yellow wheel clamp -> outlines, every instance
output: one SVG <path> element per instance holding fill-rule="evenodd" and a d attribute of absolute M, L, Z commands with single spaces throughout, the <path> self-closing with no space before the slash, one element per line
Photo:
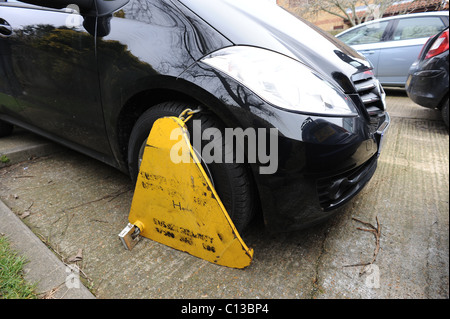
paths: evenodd
<path fill-rule="evenodd" d="M 173 117 L 160 118 L 155 122 L 147 140 L 132 202 L 129 217 L 129 224 L 119 235 L 126 248 L 131 250 L 138 238 L 142 236 L 176 249 L 216 264 L 234 268 L 244 268 L 250 265 L 254 251 L 246 246 L 235 227 L 201 164 L 190 143 L 186 126 L 181 118 Z M 172 158 L 176 157 L 175 163 L 171 158 L 172 151 Z M 173 140 L 174 135 L 179 140 Z"/>

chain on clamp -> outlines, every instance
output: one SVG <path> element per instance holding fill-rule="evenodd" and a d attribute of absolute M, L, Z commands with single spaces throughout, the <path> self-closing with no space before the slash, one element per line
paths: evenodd
<path fill-rule="evenodd" d="M 193 110 L 189 108 L 185 109 L 179 116 L 179 119 L 183 121 L 185 123 L 192 118 L 193 115 L 202 111 L 201 107 L 197 108 L 199 109 Z"/>

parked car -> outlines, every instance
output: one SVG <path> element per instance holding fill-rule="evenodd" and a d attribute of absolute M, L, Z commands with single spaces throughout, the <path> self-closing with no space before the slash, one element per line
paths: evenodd
<path fill-rule="evenodd" d="M 440 110 L 445 124 L 449 127 L 449 30 L 448 28 L 433 36 L 425 44 L 417 60 L 412 65 L 409 71 L 409 75 L 406 85 L 406 90 L 409 97 L 416 103 L 422 106 L 430 108 L 435 108 Z"/>
<path fill-rule="evenodd" d="M 383 86 L 404 87 L 407 79 L 409 69 L 411 65 L 417 58 L 422 47 L 429 37 L 445 29 L 449 24 L 449 15 L 448 11 L 440 11 L 436 12 L 431 12 L 410 14 L 397 16 L 375 20 L 358 25 L 335 36 L 368 58 L 374 66 L 375 75 Z"/>
<path fill-rule="evenodd" d="M 389 116 L 385 109 L 384 91 L 374 76 L 369 62 L 339 41 L 291 15 L 274 4 L 257 0 L 28 0 L 20 2 L 0 2 L 0 127 L 4 136 L 15 124 L 98 159 L 129 174 L 135 182 L 144 145 L 155 119 L 166 116 L 179 116 L 185 108 L 200 109 L 187 124 L 192 134 L 195 119 L 199 120 L 204 133 L 208 128 L 267 131 L 266 141 L 271 128 L 277 130 L 276 170 L 269 174 L 261 174 L 260 168 L 268 167 L 266 160 L 205 163 L 217 191 L 238 230 L 244 229 L 255 212 L 260 208 L 267 226 L 271 231 L 287 231 L 311 225 L 335 213 L 364 187 L 375 172 L 383 135 L 389 126 Z"/>

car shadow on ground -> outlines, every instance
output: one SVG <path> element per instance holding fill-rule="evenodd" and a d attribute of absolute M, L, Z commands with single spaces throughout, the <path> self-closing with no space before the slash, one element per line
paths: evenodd
<path fill-rule="evenodd" d="M 404 97 L 408 97 L 407 93 L 404 87 L 383 87 L 387 96 L 393 96 Z"/>

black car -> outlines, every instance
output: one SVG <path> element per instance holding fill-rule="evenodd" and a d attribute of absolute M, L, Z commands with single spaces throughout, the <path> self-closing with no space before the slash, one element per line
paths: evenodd
<path fill-rule="evenodd" d="M 407 95 L 416 103 L 427 108 L 435 108 L 440 110 L 444 121 L 447 127 L 449 126 L 449 28 L 446 29 L 435 35 L 430 37 L 423 47 L 417 60 L 411 65 L 406 86 Z"/>
<path fill-rule="evenodd" d="M 247 145 L 244 155 L 232 157 L 230 161 L 203 161 L 221 199 L 238 229 L 243 230 L 255 212 L 262 211 L 266 226 L 272 231 L 288 231 L 309 226 L 329 216 L 361 190 L 374 174 L 381 147 L 381 141 L 390 121 L 385 105 L 385 95 L 368 62 L 348 46 L 267 1 L 251 0 L 28 0 L 0 2 L 0 134 L 7 135 L 15 124 L 98 159 L 128 173 L 135 182 L 146 139 L 155 119 L 166 116 L 178 116 L 189 107 L 196 112 L 187 123 L 192 138 L 197 128 L 203 133 L 235 131 L 234 138 Z M 202 149 L 216 135 L 211 134 L 195 149 L 203 157 Z M 218 140 L 223 151 L 234 141 Z M 276 154 L 267 154 L 271 142 Z"/>

